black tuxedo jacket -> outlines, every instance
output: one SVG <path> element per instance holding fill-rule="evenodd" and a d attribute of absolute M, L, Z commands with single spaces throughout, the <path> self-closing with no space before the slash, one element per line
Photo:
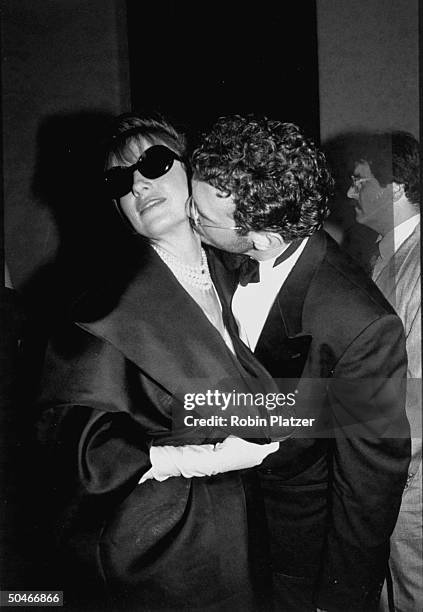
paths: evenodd
<path fill-rule="evenodd" d="M 254 353 L 285 391 L 285 377 L 292 379 L 298 391 L 296 409 L 299 416 L 316 418 L 316 425 L 309 434 L 303 429 L 295 436 L 282 444 L 280 450 L 266 459 L 259 471 L 267 514 L 273 572 L 299 587 L 312 589 L 314 604 L 327 610 L 366 610 L 377 605 L 389 552 L 389 537 L 395 524 L 406 479 L 410 451 L 409 430 L 404 408 L 406 361 L 405 342 L 401 322 L 377 288 L 323 230 L 312 236 L 281 289 L 270 311 Z M 236 272 L 226 270 L 223 257 L 215 252 L 210 261 L 219 289 L 229 325 L 234 325 L 229 313 L 230 302 L 237 283 Z"/>
<path fill-rule="evenodd" d="M 152 443 L 176 445 L 207 442 L 212 436 L 214 427 L 185 427 L 178 420 L 176 428 L 172 416 L 185 413 L 182 399 L 185 393 L 211 390 L 248 392 L 257 384 L 265 391 L 268 374 L 240 345 L 239 353 L 244 355 L 244 368 L 233 356 L 216 330 L 151 248 L 141 255 L 134 253 L 131 274 L 123 265 L 120 273 L 129 276 L 124 282 L 110 279 L 108 285 L 89 292 L 73 310 L 73 321 L 57 330 L 48 347 L 41 400 L 42 412 L 38 428 L 40 440 L 46 450 L 46 464 L 51 476 L 50 510 L 64 569 L 58 579 L 69 597 L 83 598 L 80 609 L 88 609 L 86 598 L 115 597 L 114 609 L 192 609 L 249 609 L 251 595 L 247 549 L 247 526 L 244 488 L 239 473 L 234 472 L 210 478 L 171 478 L 164 482 L 150 480 L 141 485 L 136 485 L 143 473 L 150 468 L 149 448 Z M 265 426 L 259 436 L 267 441 L 268 433 Z M 221 439 L 231 431 L 219 433 Z M 243 432 L 248 437 L 251 427 Z"/>

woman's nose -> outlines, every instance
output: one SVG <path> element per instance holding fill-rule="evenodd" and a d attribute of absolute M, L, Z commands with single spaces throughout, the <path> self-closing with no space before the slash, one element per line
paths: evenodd
<path fill-rule="evenodd" d="M 151 187 L 151 179 L 146 178 L 137 170 L 134 171 L 133 177 L 132 192 L 136 197 L 140 195 Z"/>

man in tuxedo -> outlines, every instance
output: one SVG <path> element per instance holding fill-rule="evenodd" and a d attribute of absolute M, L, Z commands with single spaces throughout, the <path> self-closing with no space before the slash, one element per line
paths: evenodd
<path fill-rule="evenodd" d="M 323 154 L 293 125 L 265 119 L 235 116 L 220 119 L 204 137 L 192 156 L 193 176 L 190 216 L 203 241 L 212 247 L 209 262 L 217 283 L 226 325 L 232 327 L 278 382 L 283 392 L 290 386 L 297 392 L 296 414 L 316 418 L 311 434 L 303 428 L 264 461 L 258 472 L 267 517 L 275 609 L 285 612 L 374 610 L 378 604 L 389 553 L 389 539 L 396 522 L 408 468 L 410 449 L 409 428 L 404 409 L 406 358 L 402 323 L 374 284 L 337 246 L 322 229 L 332 182 Z"/>
<path fill-rule="evenodd" d="M 352 176 L 352 183 L 347 196 L 353 200 L 358 223 L 365 225 L 379 234 L 379 254 L 372 273 L 373 280 L 399 315 L 404 325 L 408 360 L 406 408 L 412 435 L 412 456 L 398 520 L 391 538 L 390 576 L 382 593 L 382 610 L 394 609 L 403 612 L 412 612 L 423 607 L 422 564 L 422 438 L 421 349 L 421 277 L 420 254 L 420 158 L 419 143 L 410 133 L 395 132 L 373 134 L 357 153 Z"/>

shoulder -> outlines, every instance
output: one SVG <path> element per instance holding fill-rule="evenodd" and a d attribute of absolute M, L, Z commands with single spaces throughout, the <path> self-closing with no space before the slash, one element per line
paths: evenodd
<path fill-rule="evenodd" d="M 346 343 L 358 335 L 365 329 L 377 321 L 386 317 L 395 326 L 400 324 L 399 320 L 391 306 L 377 287 L 363 269 L 350 258 L 336 243 L 329 235 L 325 234 L 326 246 L 325 254 L 311 282 L 304 307 L 304 314 L 319 333 L 328 333 L 336 335 L 340 340 L 343 336 Z"/>
<path fill-rule="evenodd" d="M 97 334 L 87 325 L 70 321 L 59 324 L 52 332 L 48 342 L 45 358 L 45 370 L 50 376 L 54 373 L 66 379 L 70 379 L 76 376 L 76 371 L 81 376 L 85 377 L 100 371 L 105 363 L 113 363 L 116 371 L 122 367 L 117 365 L 121 362 L 121 356 L 113 345 Z"/>
<path fill-rule="evenodd" d="M 310 286 L 311 290 L 318 290 L 325 294 L 324 302 L 326 307 L 335 310 L 348 311 L 352 310 L 370 317 L 394 313 L 393 309 L 372 280 L 360 266 L 345 252 L 339 246 L 329 235 L 325 233 L 326 247 L 326 252 Z"/>

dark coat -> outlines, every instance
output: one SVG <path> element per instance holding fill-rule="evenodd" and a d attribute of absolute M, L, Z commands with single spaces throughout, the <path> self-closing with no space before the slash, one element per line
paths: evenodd
<path fill-rule="evenodd" d="M 303 429 L 263 462 L 259 473 L 267 514 L 272 565 L 278 598 L 277 609 L 301 611 L 318 607 L 329 610 L 365 610 L 377 606 L 389 552 L 389 538 L 397 517 L 409 461 L 409 430 L 404 408 L 406 356 L 402 323 L 377 288 L 355 264 L 342 253 L 334 241 L 322 230 L 312 236 L 280 291 L 270 311 L 254 353 L 283 389 L 290 385 L 298 389 L 296 409 L 299 415 L 316 418 L 316 425 L 309 434 Z M 220 255 L 211 258 L 215 276 L 220 279 L 220 291 L 230 326 L 228 307 L 237 283 L 236 272 L 225 269 Z"/>
<path fill-rule="evenodd" d="M 184 413 L 181 397 L 187 392 L 210 389 L 248 392 L 258 381 L 247 374 L 272 382 L 264 369 L 239 346 L 245 357 L 244 369 L 227 348 L 219 334 L 153 250 L 148 250 L 141 261 L 135 263 L 132 277 L 119 292 L 111 280 L 109 288 L 93 291 L 79 301 L 75 316 L 77 321 L 61 328 L 51 341 L 47 354 L 41 404 L 43 410 L 39 426 L 39 437 L 45 447 L 54 490 L 51 500 L 55 505 L 52 515 L 62 559 L 65 595 L 86 601 L 89 593 L 98 603 L 100 594 L 116 608 L 144 610 L 189 609 L 213 610 L 250 609 L 251 595 L 247 548 L 247 526 L 244 487 L 239 473 L 235 472 L 208 478 L 172 478 L 162 482 L 151 480 L 137 486 L 141 475 L 150 468 L 149 447 L 152 443 L 176 445 L 207 442 L 213 434 L 213 428 L 187 428 L 172 420 L 172 415 Z M 269 437 L 265 427 L 258 435 L 265 441 Z M 228 430 L 219 434 L 220 440 L 228 434 Z"/>

